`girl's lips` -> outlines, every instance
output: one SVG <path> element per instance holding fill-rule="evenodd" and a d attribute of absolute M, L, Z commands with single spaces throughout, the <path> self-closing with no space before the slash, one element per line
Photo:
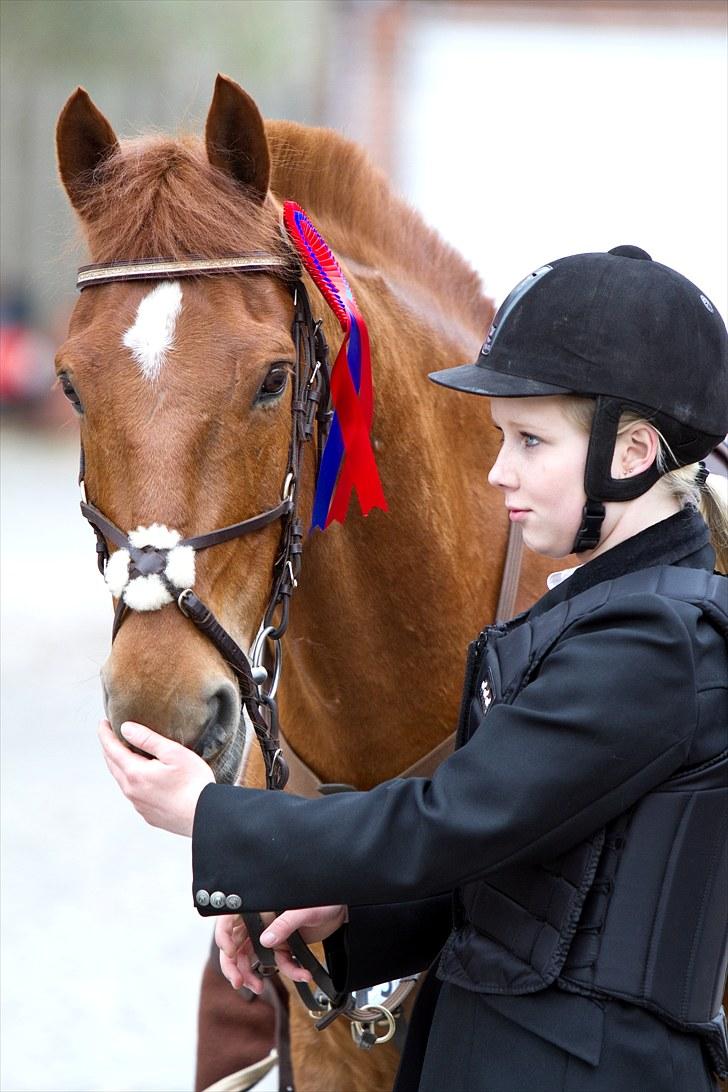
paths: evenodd
<path fill-rule="evenodd" d="M 526 509 L 508 508 L 509 518 L 512 521 L 518 521 L 523 519 L 527 515 L 529 510 Z"/>

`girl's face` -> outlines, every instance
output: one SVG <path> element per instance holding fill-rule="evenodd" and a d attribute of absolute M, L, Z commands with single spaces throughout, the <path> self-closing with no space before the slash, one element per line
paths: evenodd
<path fill-rule="evenodd" d="M 502 433 L 502 446 L 488 477 L 489 483 L 502 491 L 510 519 L 521 524 L 525 546 L 540 554 L 558 559 L 571 553 L 576 535 L 581 523 L 586 496 L 584 489 L 584 474 L 589 437 L 564 411 L 564 397 L 490 398 L 493 425 Z"/>

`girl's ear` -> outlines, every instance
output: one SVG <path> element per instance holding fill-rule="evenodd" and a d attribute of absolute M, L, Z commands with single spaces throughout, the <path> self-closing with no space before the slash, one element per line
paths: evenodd
<path fill-rule="evenodd" d="M 612 464 L 612 478 L 621 479 L 632 477 L 652 466 L 658 456 L 660 448 L 659 436 L 653 426 L 643 420 L 630 425 L 618 434 Z"/>

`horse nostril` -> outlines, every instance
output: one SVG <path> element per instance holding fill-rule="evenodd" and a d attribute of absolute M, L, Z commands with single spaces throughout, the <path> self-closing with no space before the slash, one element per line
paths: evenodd
<path fill-rule="evenodd" d="M 211 694 L 207 701 L 208 714 L 201 732 L 194 747 L 195 752 L 208 762 L 218 754 L 230 741 L 231 735 L 238 725 L 240 714 L 236 690 L 226 681 Z"/>

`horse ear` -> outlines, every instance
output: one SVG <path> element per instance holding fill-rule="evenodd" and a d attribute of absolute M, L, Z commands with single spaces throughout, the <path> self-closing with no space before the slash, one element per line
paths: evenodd
<path fill-rule="evenodd" d="M 96 107 L 85 90 L 79 86 L 67 101 L 59 117 L 56 130 L 56 141 L 59 171 L 65 189 L 74 208 L 83 215 L 84 199 L 93 185 L 93 172 L 105 158 L 119 147 L 115 133 L 104 116 Z"/>
<path fill-rule="evenodd" d="M 268 191 L 270 178 L 270 155 L 262 117 L 251 97 L 233 80 L 219 74 L 216 80 L 214 94 L 206 122 L 205 137 L 208 158 L 211 164 L 232 176 L 234 180 L 248 189 L 254 199 L 262 203 Z"/>

